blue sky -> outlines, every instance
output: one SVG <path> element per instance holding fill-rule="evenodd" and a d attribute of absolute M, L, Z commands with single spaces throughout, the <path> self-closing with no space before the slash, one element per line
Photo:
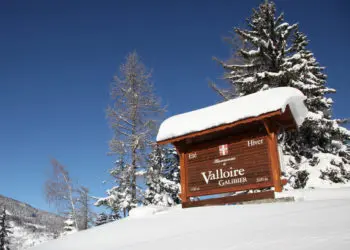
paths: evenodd
<path fill-rule="evenodd" d="M 221 40 L 236 26 L 244 26 L 244 21 L 261 1 L 75 1 L 23 1 L 5 1 L 0 2 L 0 164 L 0 194 L 20 200 L 39 208 L 53 210 L 44 202 L 43 185 L 51 169 L 50 158 L 54 157 L 67 166 L 73 179 L 90 188 L 94 196 L 104 196 L 104 190 L 112 185 L 101 183 L 108 178 L 107 170 L 111 168 L 114 158 L 106 155 L 111 132 L 105 118 L 105 109 L 109 101 L 109 83 L 118 66 L 123 62 L 127 53 L 136 49 L 146 65 L 154 71 L 154 82 L 157 94 L 168 107 L 167 116 L 203 107 L 214 103 L 219 99 L 208 86 L 208 79 L 218 79 L 224 71 L 210 58 L 214 56 L 224 59 L 229 58 L 229 47 Z M 300 30 L 307 34 L 310 40 L 310 48 L 322 65 L 326 66 L 329 86 L 337 89 L 338 93 L 333 96 L 335 117 L 350 117 L 348 96 L 350 96 L 349 83 L 350 34 L 348 26 L 350 22 L 350 2 L 346 0 L 281 0 L 276 2 L 279 11 L 284 11 L 286 19 L 289 23 L 299 22 Z"/>

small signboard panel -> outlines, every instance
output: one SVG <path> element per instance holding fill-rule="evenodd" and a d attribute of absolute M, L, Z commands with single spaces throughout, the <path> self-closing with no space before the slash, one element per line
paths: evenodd
<path fill-rule="evenodd" d="M 187 192 L 188 196 L 199 196 L 215 194 L 226 192 L 245 190 L 268 187 L 272 187 L 273 185 L 271 170 L 271 162 L 269 154 L 268 141 L 267 136 L 258 136 L 236 141 L 228 140 L 215 141 L 211 143 L 209 147 L 205 147 L 194 149 L 190 149 L 185 155 L 185 167 L 187 178 Z"/>

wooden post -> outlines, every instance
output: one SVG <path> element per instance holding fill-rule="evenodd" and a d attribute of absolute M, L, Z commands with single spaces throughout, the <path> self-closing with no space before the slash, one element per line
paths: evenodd
<path fill-rule="evenodd" d="M 182 202 L 186 202 L 188 201 L 187 192 L 187 172 L 185 168 L 185 161 L 186 161 L 185 157 L 185 153 L 183 152 L 181 152 L 180 157 L 180 169 L 181 187 L 181 198 Z"/>
<path fill-rule="evenodd" d="M 180 159 L 179 158 L 180 164 L 180 177 L 181 193 L 179 196 L 182 202 L 186 202 L 188 201 L 187 190 L 187 185 L 186 187 L 187 179 L 186 181 L 187 175 L 185 167 L 185 153 L 182 151 L 180 146 L 175 144 L 172 145 L 174 145 L 176 149 Z"/>
<path fill-rule="evenodd" d="M 279 158 L 277 146 L 277 134 L 276 136 L 277 131 L 277 127 L 271 121 L 267 120 L 263 120 L 264 125 L 266 130 L 268 134 L 269 156 L 270 154 L 272 175 L 274 187 L 276 192 L 282 192 L 282 188 L 281 177 L 280 179 L 281 174 Z"/>

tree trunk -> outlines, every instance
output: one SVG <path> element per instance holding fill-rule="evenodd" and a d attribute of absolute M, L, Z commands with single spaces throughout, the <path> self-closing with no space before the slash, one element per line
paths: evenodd
<path fill-rule="evenodd" d="M 73 197 L 73 193 L 72 188 L 68 180 L 67 176 L 63 173 L 62 175 L 63 175 L 65 182 L 68 188 L 69 197 L 69 201 L 71 206 L 72 214 L 74 221 L 75 226 L 78 231 L 78 226 L 77 215 L 74 201 Z"/>
<path fill-rule="evenodd" d="M 138 96 L 136 95 L 137 96 L 134 95 L 133 103 L 132 116 L 132 125 L 133 123 L 132 130 L 132 161 L 131 166 L 132 164 L 132 169 L 131 173 L 132 173 L 131 179 L 132 201 L 135 202 L 136 200 L 136 174 L 137 154 L 137 150 L 139 142 L 137 138 L 136 140 L 137 135 L 137 131 L 136 129 L 137 123 L 138 103 Z M 135 82 L 132 83 L 132 88 L 134 93 L 137 93 L 136 89 Z"/>
<path fill-rule="evenodd" d="M 136 145 L 133 149 L 132 154 L 132 174 L 131 178 L 132 194 L 132 200 L 135 201 L 136 199 Z"/>

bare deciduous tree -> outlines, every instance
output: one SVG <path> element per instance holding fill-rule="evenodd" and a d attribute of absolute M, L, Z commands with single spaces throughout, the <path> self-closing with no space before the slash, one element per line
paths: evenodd
<path fill-rule="evenodd" d="M 77 208 L 76 207 L 77 197 L 75 194 L 75 190 L 72 181 L 66 168 L 55 159 L 52 159 L 51 161 L 53 169 L 53 175 L 46 181 L 45 186 L 45 191 L 46 199 L 49 204 L 55 205 L 58 211 L 63 212 L 67 212 L 67 209 L 71 213 L 74 221 L 75 226 L 78 230 Z"/>
<path fill-rule="evenodd" d="M 89 193 L 89 189 L 83 186 L 81 186 L 81 187 L 77 189 L 78 197 L 77 201 L 78 203 L 78 210 L 79 214 L 77 215 L 79 219 L 79 230 L 84 230 L 88 228 L 89 226 L 89 222 L 91 221 L 90 202 L 89 204 L 90 198 Z"/>
<path fill-rule="evenodd" d="M 111 152 L 120 156 L 125 154 L 125 164 L 114 173 L 118 172 L 118 176 L 114 175 L 119 188 L 117 193 L 124 197 L 123 200 L 118 200 L 117 203 L 122 204 L 128 211 L 138 203 L 137 192 L 136 177 L 146 156 L 145 153 L 151 146 L 156 127 L 156 118 L 165 110 L 160 105 L 158 98 L 154 95 L 153 86 L 151 82 L 151 74 L 140 60 L 136 52 L 132 52 L 127 56 L 125 64 L 121 65 L 119 76 L 115 75 L 113 78 L 113 82 L 111 90 L 111 94 L 113 105 L 107 108 L 107 112 L 110 124 L 114 132 L 113 138 L 110 142 L 110 148 Z M 116 203 L 108 200 L 108 204 Z M 123 186 L 123 191 L 119 189 Z M 106 204 L 106 199 L 104 199 L 104 204 Z M 123 182 L 123 185 L 118 184 Z M 103 204 L 99 202 L 96 204 Z"/>

